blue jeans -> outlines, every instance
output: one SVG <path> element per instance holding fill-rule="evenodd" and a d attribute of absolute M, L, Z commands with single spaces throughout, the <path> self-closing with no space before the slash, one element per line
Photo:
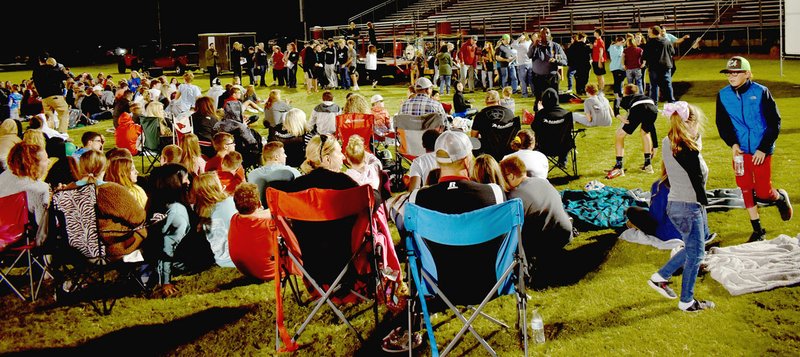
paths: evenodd
<path fill-rule="evenodd" d="M 572 67 L 569 67 L 569 69 L 567 73 L 567 79 L 568 91 L 571 91 L 573 88 L 573 82 L 575 75 L 578 71 Z"/>
<path fill-rule="evenodd" d="M 502 91 L 502 88 L 508 85 L 509 81 L 509 67 L 500 67 L 500 73 L 501 84 L 500 86 Z"/>
<path fill-rule="evenodd" d="M 528 87 L 530 87 L 532 95 L 533 89 L 533 77 L 532 66 L 528 65 L 517 65 L 517 73 L 521 90 L 523 97 L 528 97 Z"/>
<path fill-rule="evenodd" d="M 663 89 L 665 91 L 664 96 L 665 101 L 671 103 L 676 101 L 673 95 L 672 78 L 670 69 L 660 70 L 649 69 L 650 89 L 650 98 L 656 103 L 658 103 L 659 97 L 659 89 Z"/>
<path fill-rule="evenodd" d="M 510 66 L 508 71 L 510 75 L 511 79 L 511 83 L 512 91 L 516 93 L 518 86 L 518 82 L 516 66 L 512 67 Z"/>
<path fill-rule="evenodd" d="M 636 85 L 639 89 L 639 93 L 644 93 L 643 81 L 642 70 L 640 69 L 629 69 L 625 71 L 628 84 L 632 84 Z"/>
<path fill-rule="evenodd" d="M 351 86 L 351 81 L 349 73 L 349 68 L 345 66 L 345 67 L 339 69 L 339 73 L 341 78 L 341 82 L 340 84 L 344 90 L 349 90 Z"/>
<path fill-rule="evenodd" d="M 450 94 L 451 79 L 452 75 L 441 75 L 440 78 L 439 91 L 440 95 L 445 93 L 445 87 L 447 90 L 446 94 Z"/>
<path fill-rule="evenodd" d="M 485 90 L 492 89 L 493 89 L 494 84 L 493 79 L 494 81 L 494 71 L 493 69 L 491 70 L 482 70 L 481 73 L 481 82 Z"/>
<path fill-rule="evenodd" d="M 698 203 L 669 201 L 667 205 L 667 214 L 670 220 L 680 233 L 685 246 L 682 250 L 672 257 L 657 273 L 663 278 L 668 280 L 676 270 L 683 266 L 680 301 L 686 303 L 693 301 L 694 297 L 694 288 L 700 264 L 704 257 L 705 240 L 709 233 L 707 214 L 705 208 Z"/>

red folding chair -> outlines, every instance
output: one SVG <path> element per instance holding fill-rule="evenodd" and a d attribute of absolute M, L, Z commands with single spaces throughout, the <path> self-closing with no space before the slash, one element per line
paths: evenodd
<path fill-rule="evenodd" d="M 290 339 L 284 326 L 283 305 L 280 289 L 282 279 L 275 279 L 276 289 L 276 324 L 277 330 L 276 349 L 280 351 L 293 351 L 298 348 L 297 341 L 312 319 L 326 302 L 342 322 L 348 326 L 363 344 L 363 337 L 351 324 L 334 302 L 354 302 L 358 298 L 368 300 L 362 293 L 374 295 L 378 285 L 377 268 L 373 252 L 373 241 L 370 225 L 374 202 L 373 190 L 367 185 L 356 188 L 341 190 L 310 189 L 294 193 L 287 193 L 271 188 L 266 189 L 267 202 L 273 217 L 276 234 L 280 234 L 278 252 L 290 258 L 294 265 L 303 275 L 308 291 L 314 298 L 319 297 L 310 313 Z M 373 299 L 373 310 L 377 325 L 377 300 Z M 287 273 L 284 268 L 277 272 L 282 275 Z M 279 348 L 282 341 L 284 348 Z"/>
<path fill-rule="evenodd" d="M 40 259 L 33 255 L 32 250 L 37 246 L 32 238 L 35 233 L 28 208 L 25 191 L 0 198 L 0 207 L 4 207 L 0 212 L 0 255 L 12 257 L 13 261 L 5 270 L 0 269 L 0 282 L 5 282 L 18 297 L 23 300 L 27 299 L 12 282 L 9 277 L 13 269 L 22 269 L 22 267 L 17 268 L 17 264 L 26 259 L 26 265 L 22 275 L 27 275 L 30 285 L 30 298 L 34 302 L 38 294 L 38 290 L 46 273 L 45 265 Z M 38 267 L 41 271 L 37 285 L 35 288 L 34 267 Z"/>
<path fill-rule="evenodd" d="M 336 137 L 342 141 L 342 148 L 343 154 L 350 136 L 356 134 L 362 137 L 367 142 L 366 148 L 371 154 L 373 151 L 370 140 L 373 134 L 374 120 L 374 115 L 370 114 L 350 113 L 336 116 Z"/>

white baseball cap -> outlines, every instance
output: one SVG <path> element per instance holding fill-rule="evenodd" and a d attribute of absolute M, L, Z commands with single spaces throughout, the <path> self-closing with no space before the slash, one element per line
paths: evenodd
<path fill-rule="evenodd" d="M 376 94 L 372 96 L 370 101 L 372 105 L 373 104 L 377 102 L 385 100 L 384 99 L 380 94 Z"/>
<path fill-rule="evenodd" d="M 427 89 L 432 87 L 433 85 L 431 81 L 427 78 L 426 77 L 422 77 L 418 79 L 417 79 L 415 83 L 415 89 Z"/>
<path fill-rule="evenodd" d="M 473 141 L 463 132 L 451 130 L 442 133 L 437 139 L 435 143 L 434 150 L 437 162 L 442 163 L 451 163 L 456 162 L 465 158 L 471 154 L 473 150 L 477 148 L 473 144 Z M 480 147 L 479 143 L 477 149 Z"/>

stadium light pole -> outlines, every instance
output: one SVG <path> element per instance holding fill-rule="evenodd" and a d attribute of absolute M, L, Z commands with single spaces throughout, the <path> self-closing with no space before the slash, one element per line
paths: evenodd
<path fill-rule="evenodd" d="M 308 30 L 305 19 L 304 12 L 304 0 L 298 0 L 299 4 L 299 13 L 301 25 L 303 26 L 304 36 L 304 41 L 308 41 L 308 35 L 307 30 Z"/>
<path fill-rule="evenodd" d="M 780 45 L 779 58 L 780 76 L 783 77 L 784 75 L 783 69 L 784 55 L 784 34 L 785 22 L 783 10 L 784 0 L 779 0 L 779 22 L 780 26 L 779 27 Z"/>
<path fill-rule="evenodd" d="M 163 47 L 162 46 L 162 30 L 161 26 L 160 5 L 160 0 L 156 0 L 156 6 L 157 24 L 157 28 L 158 46 L 160 51 Z"/>

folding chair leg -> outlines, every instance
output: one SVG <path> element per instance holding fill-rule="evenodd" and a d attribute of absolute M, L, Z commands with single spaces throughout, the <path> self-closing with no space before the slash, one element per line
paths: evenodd
<path fill-rule="evenodd" d="M 423 279 L 434 289 L 436 293 L 454 313 L 456 316 L 464 325 L 459 332 L 440 355 L 442 357 L 446 356 L 449 352 L 462 337 L 466 330 L 469 330 L 476 338 L 480 343 L 491 355 L 496 357 L 497 353 L 493 349 L 474 329 L 471 324 L 479 314 L 473 314 L 469 320 L 464 317 L 454 305 L 449 300 L 439 288 L 435 284 L 425 271 L 422 271 Z M 491 292 L 478 308 L 481 309 L 495 291 Z M 496 285 L 498 288 L 503 277 Z"/>
<path fill-rule="evenodd" d="M 409 297 L 407 309 L 408 313 L 407 318 L 407 330 L 409 335 L 408 344 L 408 349 L 409 357 L 411 357 L 413 349 L 412 347 L 413 339 L 412 318 L 413 310 L 412 306 L 414 302 L 413 284 L 411 284 L 412 270 L 411 264 L 407 264 L 408 273 L 407 274 L 407 279 L 409 279 L 409 283 L 407 284 L 409 291 Z"/>
<path fill-rule="evenodd" d="M 0 282 L 1 282 L 5 281 L 6 283 L 11 289 L 20 299 L 25 300 L 27 300 L 26 299 L 18 289 L 12 284 L 7 275 L 10 270 L 10 269 L 5 272 L 0 271 Z"/>
<path fill-rule="evenodd" d="M 527 297 L 524 279 L 525 275 L 525 264 L 518 264 L 518 280 L 516 288 L 517 290 L 516 299 L 517 297 L 518 320 L 517 324 L 522 336 L 520 336 L 523 344 L 524 355 L 528 357 L 528 346 L 527 323 L 527 317 L 526 313 L 527 309 Z"/>
<path fill-rule="evenodd" d="M 477 313 L 473 314 L 466 322 L 462 315 L 456 312 L 456 314 L 465 324 L 459 331 L 454 338 L 448 345 L 442 353 L 443 357 L 449 352 L 468 330 L 476 336 L 484 347 L 494 356 L 496 356 L 496 352 L 490 347 L 486 341 L 477 334 L 472 327 L 472 322 L 481 314 Z M 493 287 L 481 303 L 476 309 L 479 313 L 485 306 L 510 274 L 518 263 L 516 261 L 506 269 L 501 277 Z M 431 278 L 423 270 L 423 276 L 449 306 L 453 309 L 454 307 L 446 298 L 444 295 L 433 282 Z"/>
<path fill-rule="evenodd" d="M 313 317 L 314 317 L 321 307 L 323 303 L 327 303 L 333 311 L 355 334 L 361 343 L 365 343 L 359 332 L 355 329 L 349 321 L 330 299 L 330 295 L 334 292 L 334 288 L 338 286 L 340 281 L 348 270 L 347 268 L 342 271 L 331 285 L 327 291 L 322 290 L 314 280 L 310 276 L 293 254 L 289 253 L 289 257 L 305 276 L 309 277 L 309 281 L 318 292 L 324 294 L 317 302 L 309 315 L 295 334 L 291 341 L 296 342 Z"/>
<path fill-rule="evenodd" d="M 472 310 L 476 313 L 479 314 L 491 322 L 492 322 L 508 330 L 509 326 L 502 321 L 487 314 L 481 311 L 480 311 L 473 306 L 472 305 L 468 305 L 467 307 Z"/>
<path fill-rule="evenodd" d="M 21 259 L 26 252 L 22 252 L 18 254 L 14 260 L 8 267 L 5 271 L 0 271 L 0 282 L 5 281 L 6 283 L 11 289 L 19 298 L 23 300 L 28 300 L 17 288 L 11 281 L 8 276 L 11 271 L 17 266 L 17 264 Z M 28 268 L 23 274 L 30 274 L 30 265 L 29 263 Z M 31 291 L 33 294 L 33 289 Z M 31 277 L 32 280 L 32 274 Z"/>

